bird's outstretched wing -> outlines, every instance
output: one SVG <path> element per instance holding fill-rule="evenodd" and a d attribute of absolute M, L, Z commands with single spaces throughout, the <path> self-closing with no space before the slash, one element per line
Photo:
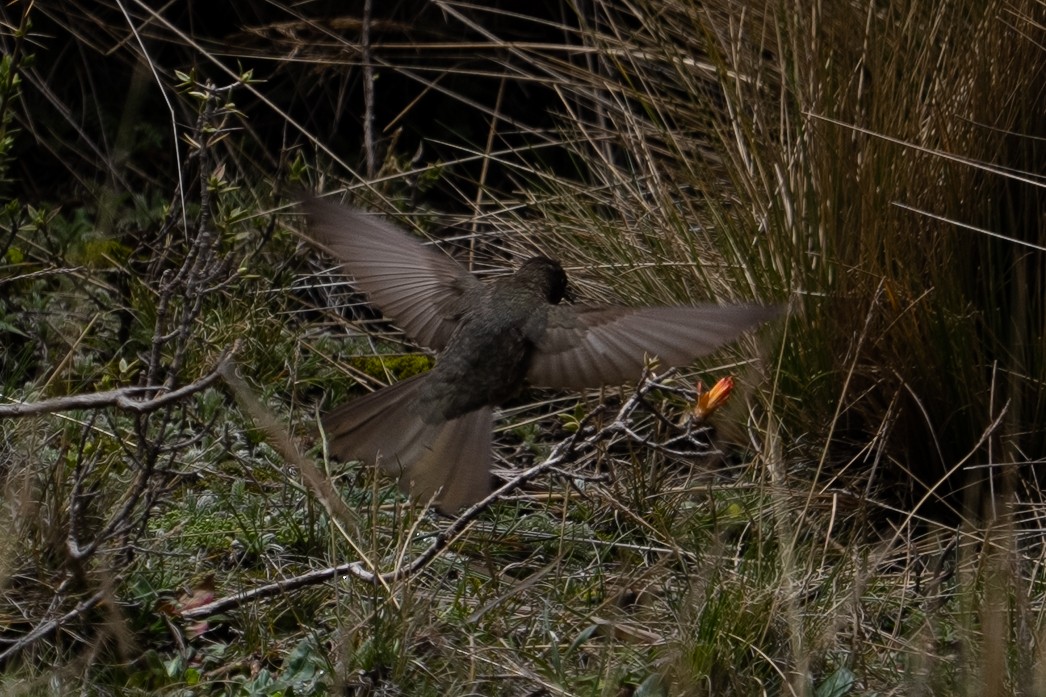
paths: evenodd
<path fill-rule="evenodd" d="M 341 261 L 346 272 L 354 278 L 356 284 L 383 313 L 416 341 L 437 351 L 444 347 L 457 324 L 464 306 L 463 296 L 480 291 L 481 283 L 457 262 L 435 249 L 427 246 L 389 222 L 361 211 L 316 198 L 308 198 L 302 202 L 310 221 L 309 234 L 311 239 Z"/>
<path fill-rule="evenodd" d="M 581 388 L 620 383 L 638 378 L 644 366 L 645 356 L 657 357 L 667 366 L 684 365 L 734 339 L 747 330 L 778 315 L 781 308 L 756 305 L 710 305 L 647 307 L 557 305 L 549 308 L 547 324 L 541 336 L 534 338 L 535 348 L 527 379 L 533 386 Z"/>

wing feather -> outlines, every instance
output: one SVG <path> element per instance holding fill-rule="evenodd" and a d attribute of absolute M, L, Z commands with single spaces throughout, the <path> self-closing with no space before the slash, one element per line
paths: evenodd
<path fill-rule="evenodd" d="M 657 356 L 663 364 L 670 366 L 684 365 L 735 339 L 743 332 L 779 314 L 781 308 L 756 305 L 710 305 L 632 308 L 620 306 L 580 307 L 568 305 L 549 307 L 548 320 L 543 333 L 535 342 L 535 351 L 528 373 L 530 384 L 551 387 L 580 388 L 619 383 L 637 378 L 641 373 L 646 356 Z"/>
<path fill-rule="evenodd" d="M 457 324 L 464 304 L 463 296 L 479 291 L 480 283 L 462 266 L 434 248 L 427 246 L 389 222 L 361 211 L 316 198 L 311 198 L 302 202 L 310 220 L 309 235 L 312 240 L 341 261 L 346 272 L 353 277 L 355 283 L 384 314 L 418 342 L 438 351 L 444 347 Z"/>

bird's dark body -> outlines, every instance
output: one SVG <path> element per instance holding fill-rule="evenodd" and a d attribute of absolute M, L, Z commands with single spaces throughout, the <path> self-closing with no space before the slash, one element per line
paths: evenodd
<path fill-rule="evenodd" d="M 482 284 L 453 261 L 378 218 L 316 199 L 306 201 L 314 239 L 341 260 L 349 273 L 378 306 L 416 340 L 439 352 L 431 372 L 406 380 L 336 408 L 323 419 L 331 451 L 339 457 L 361 459 L 399 477 L 403 489 L 450 512 L 479 500 L 490 488 L 492 409 L 515 397 L 529 382 L 540 386 L 580 388 L 621 382 L 637 377 L 648 355 L 657 355 L 668 365 L 683 365 L 779 313 L 777 308 L 754 305 L 712 305 L 645 307 L 564 305 L 567 277 L 558 262 L 542 256 L 529 259 L 514 273 Z"/>
<path fill-rule="evenodd" d="M 561 268 L 555 263 L 540 256 L 527 262 L 516 274 L 484 284 L 472 297 L 466 298 L 460 322 L 419 391 L 417 405 L 418 414 L 428 422 L 453 419 L 484 406 L 499 406 L 517 396 L 524 386 L 532 355 L 535 349 L 534 338 L 543 335 L 547 321 L 547 307 L 561 300 L 562 292 L 556 290 Z"/>

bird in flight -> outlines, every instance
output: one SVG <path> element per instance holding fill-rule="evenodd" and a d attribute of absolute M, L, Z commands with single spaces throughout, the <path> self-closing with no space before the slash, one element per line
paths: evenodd
<path fill-rule="evenodd" d="M 438 353 L 433 369 L 332 409 L 322 420 L 332 454 L 343 460 L 360 460 L 398 478 L 403 491 L 450 514 L 485 497 L 491 489 L 493 408 L 513 399 L 526 385 L 579 389 L 622 383 L 639 377 L 648 356 L 656 356 L 664 366 L 683 366 L 779 314 L 781 308 L 754 304 L 655 306 L 642 307 L 562 304 L 568 286 L 565 272 L 557 261 L 541 256 L 528 259 L 512 274 L 482 282 L 454 260 L 379 217 L 317 198 L 303 201 L 309 222 L 309 239 L 338 259 L 354 283 L 385 316 L 419 343 Z"/>

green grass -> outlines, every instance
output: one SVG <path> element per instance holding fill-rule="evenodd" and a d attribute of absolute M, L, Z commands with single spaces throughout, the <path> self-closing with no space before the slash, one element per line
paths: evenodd
<path fill-rule="evenodd" d="M 129 40 L 125 15 L 107 2 L 90 14 L 73 2 L 5 6 L 0 80 L 0 406 L 137 386 L 178 388 L 206 378 L 233 344 L 237 369 L 277 426 L 261 429 L 226 379 L 144 414 L 109 406 L 1 419 L 0 661 L 3 694 L 242 695 L 828 695 L 1044 694 L 1042 500 L 1036 467 L 1046 449 L 1046 232 L 1043 227 L 1043 30 L 1041 2 L 960 1 L 942 9 L 904 4 L 793 6 L 599 1 L 582 17 L 558 11 L 541 22 L 494 9 L 444 4 L 375 12 L 372 77 L 363 68 L 358 28 L 344 17 L 297 18 L 289 6 L 238 4 L 229 17 L 172 6 L 156 17 L 131 14 L 146 43 Z M 428 367 L 427 359 L 343 285 L 332 263 L 300 243 L 301 218 L 285 204 L 299 187 L 337 190 L 437 240 L 482 274 L 539 251 L 562 259 L 582 300 L 634 303 L 755 300 L 789 303 L 789 317 L 673 377 L 628 418 L 633 431 L 659 444 L 678 436 L 696 382 L 734 375 L 739 387 L 688 457 L 675 456 L 616 431 L 492 506 L 412 573 L 400 574 L 454 524 L 408 506 L 390 482 L 359 466 L 326 461 L 316 427 L 325 408 Z M 545 459 L 583 426 L 610 424 L 633 387 L 580 395 L 537 391 L 503 411 L 495 432 L 496 470 L 505 476 Z M 188 617 L 193 606 L 358 560 L 356 572 L 272 592 L 203 618 Z M 373 171 L 366 163 L 366 114 L 374 116 Z"/>

